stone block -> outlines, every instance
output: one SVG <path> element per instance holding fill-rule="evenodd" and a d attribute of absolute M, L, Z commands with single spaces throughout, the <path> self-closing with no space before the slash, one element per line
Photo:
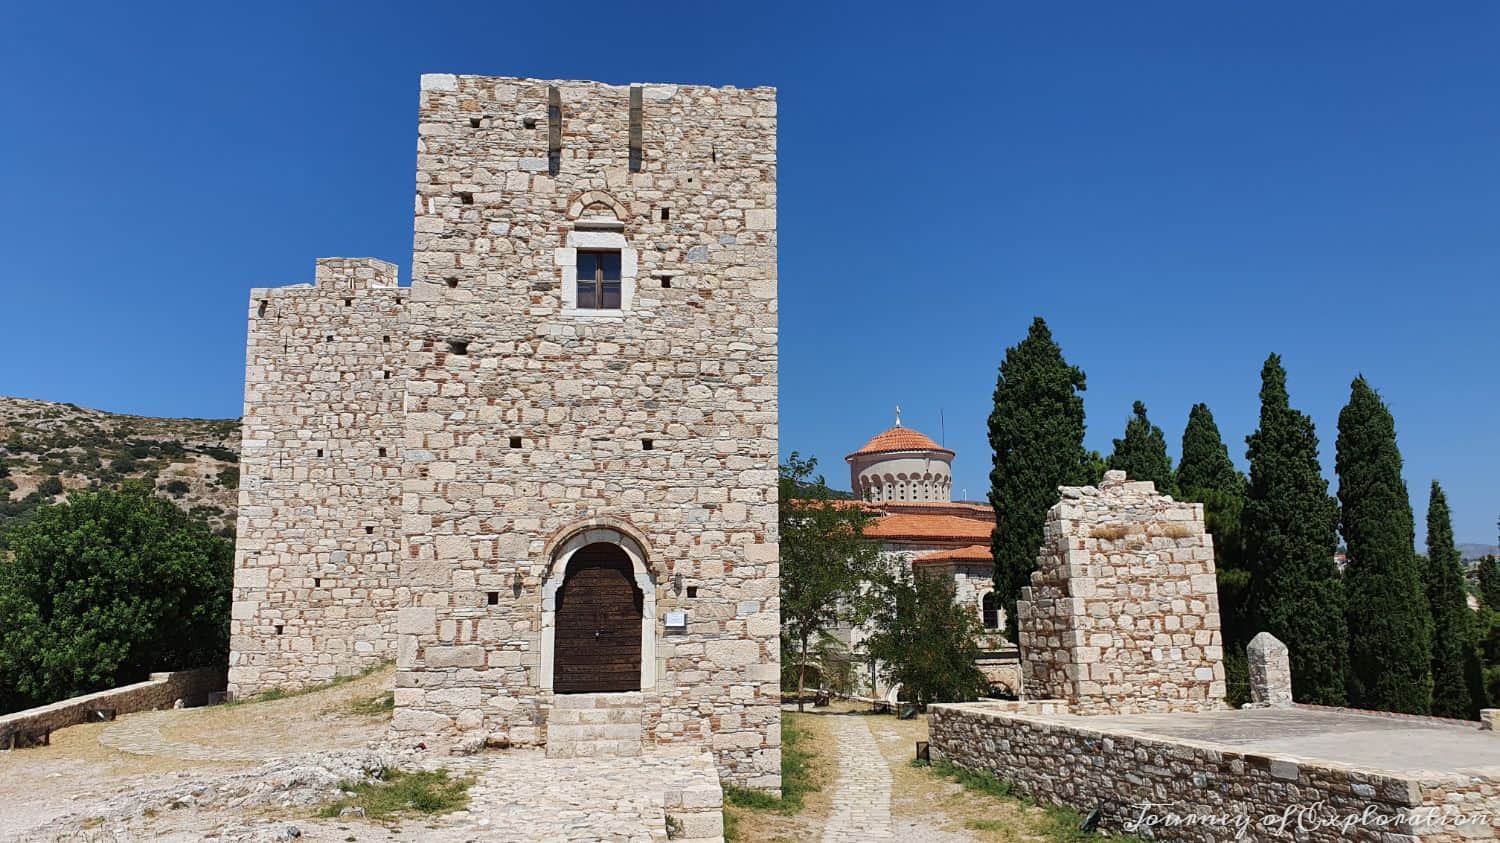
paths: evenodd
<path fill-rule="evenodd" d="M 460 645 L 456 646 L 430 646 L 425 648 L 424 653 L 426 665 L 430 668 L 478 667 L 485 665 L 485 648 L 479 645 Z"/>

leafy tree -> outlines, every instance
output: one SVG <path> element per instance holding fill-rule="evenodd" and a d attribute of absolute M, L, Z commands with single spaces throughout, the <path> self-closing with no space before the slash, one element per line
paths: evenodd
<path fill-rule="evenodd" d="M 1227 495 L 1243 496 L 1245 479 L 1234 466 L 1211 411 L 1206 404 L 1198 403 L 1192 406 L 1182 437 L 1181 456 L 1175 479 L 1177 488 L 1185 494 L 1191 491 L 1212 491 Z"/>
<path fill-rule="evenodd" d="M 1251 605 L 1255 626 L 1270 632 L 1289 646 L 1294 694 L 1300 702 L 1341 706 L 1346 700 L 1345 678 L 1349 653 L 1342 584 L 1334 559 L 1338 514 L 1336 502 L 1329 496 L 1317 457 L 1317 438 L 1311 418 L 1290 407 L 1285 373 L 1278 355 L 1272 354 L 1263 366 L 1259 429 L 1247 438 L 1250 473 L 1248 493 L 1241 521 L 1247 563 L 1251 571 Z"/>
<path fill-rule="evenodd" d="M 815 476 L 816 458 L 802 459 L 795 451 L 779 470 L 780 600 L 784 639 L 794 647 L 783 659 L 803 666 L 796 680 L 800 711 L 806 686 L 807 668 L 811 663 L 810 646 L 817 643 L 822 635 L 840 622 L 859 622 L 863 618 L 865 583 L 875 578 L 879 570 L 879 547 L 862 535 L 871 516 L 860 504 L 837 499 L 820 474 Z"/>
<path fill-rule="evenodd" d="M 1432 713 L 1440 716 L 1463 718 L 1476 717 L 1478 712 L 1471 694 L 1468 659 L 1473 657 L 1474 645 L 1469 636 L 1471 632 L 1461 557 L 1454 543 L 1449 506 L 1438 482 L 1432 481 L 1427 516 L 1426 601 L 1430 607 L 1433 626 L 1430 654 L 1430 664 L 1434 684 Z"/>
<path fill-rule="evenodd" d="M 1481 560 L 1478 567 L 1478 577 L 1480 593 L 1485 605 L 1493 609 L 1500 610 L 1500 558 L 1493 555 L 1488 555 Z"/>
<path fill-rule="evenodd" d="M 866 642 L 868 653 L 881 663 L 884 676 L 890 684 L 900 683 L 902 697 L 923 707 L 932 702 L 965 701 L 986 694 L 989 683 L 974 664 L 980 653 L 977 638 L 984 632 L 972 610 L 955 602 L 953 582 L 947 578 L 912 572 L 903 565 L 896 574 L 881 579 L 873 620 L 874 632 Z"/>
<path fill-rule="evenodd" d="M 9 531 L 7 538 L 13 556 L 0 570 L 0 676 L 6 677 L 10 706 L 25 707 L 142 680 L 149 672 L 222 664 L 227 656 L 233 548 L 202 524 L 138 483 L 115 491 L 75 492 L 66 503 L 39 507 L 31 520 Z"/>
<path fill-rule="evenodd" d="M 1344 581 L 1348 628 L 1358 632 L 1349 639 L 1349 672 L 1346 679 L 1351 704 L 1362 708 L 1416 714 L 1427 714 L 1433 702 L 1434 680 L 1447 681 L 1452 677 L 1434 677 L 1431 619 L 1414 550 L 1414 523 L 1392 416 L 1378 394 L 1361 375 L 1352 382 L 1350 399 L 1339 415 L 1336 454 L 1342 534 L 1348 550 Z"/>
<path fill-rule="evenodd" d="M 1081 485 L 1095 480 L 1093 464 L 1083 446 L 1085 373 L 1066 362 L 1043 319 L 1036 317 L 1023 341 L 1007 350 L 999 371 L 987 428 L 993 455 L 989 499 L 997 519 L 992 536 L 996 589 L 1007 615 L 1007 636 L 1016 641 L 1015 605 L 1022 587 L 1028 584 L 1042 540 L 1046 512 L 1059 498 L 1059 485 Z"/>
<path fill-rule="evenodd" d="M 781 668 L 783 687 L 803 686 L 815 674 L 818 687 L 828 689 L 836 694 L 845 695 L 852 693 L 856 685 L 855 666 L 849 650 L 845 643 L 829 632 L 820 630 L 804 656 L 792 642 L 783 636 L 782 645 L 783 659 Z"/>
<path fill-rule="evenodd" d="M 1149 421 L 1146 407 L 1143 402 L 1137 401 L 1133 404 L 1132 417 L 1127 423 L 1123 438 L 1113 440 L 1114 450 L 1109 459 L 1109 469 L 1126 471 L 1129 480 L 1154 482 L 1156 490 L 1163 494 L 1175 494 L 1171 461 L 1168 455 L 1163 431 Z"/>

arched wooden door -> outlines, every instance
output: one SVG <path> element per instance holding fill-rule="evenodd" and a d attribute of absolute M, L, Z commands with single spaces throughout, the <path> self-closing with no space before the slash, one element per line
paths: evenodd
<path fill-rule="evenodd" d="M 642 594 L 635 584 L 631 560 L 618 545 L 597 542 L 579 549 L 570 559 L 563 584 L 557 593 L 553 690 L 557 693 L 641 691 Z"/>

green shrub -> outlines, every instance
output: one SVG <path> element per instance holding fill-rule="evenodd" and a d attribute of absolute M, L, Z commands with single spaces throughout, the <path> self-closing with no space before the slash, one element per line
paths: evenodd
<path fill-rule="evenodd" d="M 0 571 L 0 710 L 30 706 L 143 680 L 149 672 L 224 664 L 227 654 L 233 547 L 171 503 L 154 497 L 149 488 L 136 482 L 116 491 L 75 492 L 66 503 L 38 507 L 20 526 L 11 526 L 4 538 L 14 557 Z"/>

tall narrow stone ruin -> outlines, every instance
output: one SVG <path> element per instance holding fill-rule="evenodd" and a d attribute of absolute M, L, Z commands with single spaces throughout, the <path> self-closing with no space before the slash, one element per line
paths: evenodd
<path fill-rule="evenodd" d="M 1062 499 L 1049 511 L 1037 567 L 1017 606 L 1025 693 L 1029 698 L 1065 701 L 1073 714 L 1096 714 L 1214 710 L 1224 708 L 1225 678 L 1212 540 L 1205 531 L 1202 504 L 1178 502 L 1157 492 L 1151 482 L 1129 482 L 1122 471 L 1109 471 L 1099 487 L 1062 487 Z"/>

